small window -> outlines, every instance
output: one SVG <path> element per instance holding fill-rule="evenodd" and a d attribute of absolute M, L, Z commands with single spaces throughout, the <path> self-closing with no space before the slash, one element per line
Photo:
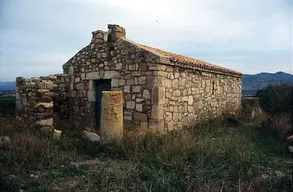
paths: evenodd
<path fill-rule="evenodd" d="M 212 94 L 214 94 L 215 90 L 215 82 L 213 80 L 212 85 Z"/>

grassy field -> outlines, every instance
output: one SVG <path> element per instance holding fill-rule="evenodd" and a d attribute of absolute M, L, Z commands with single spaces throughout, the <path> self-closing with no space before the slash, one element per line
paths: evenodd
<path fill-rule="evenodd" d="M 236 121 L 232 123 L 226 121 L 204 122 L 187 130 L 172 132 L 162 135 L 148 133 L 140 135 L 126 135 L 121 143 L 116 143 L 98 146 L 95 152 L 87 150 L 85 143 L 81 140 L 79 134 L 72 131 L 65 131 L 61 141 L 54 141 L 49 137 L 33 130 L 14 130 L 13 119 L 9 118 L 0 119 L 1 135 L 8 135 L 12 141 L 12 146 L 7 149 L 1 149 L 0 159 L 1 176 L 0 191 L 17 191 L 21 189 L 28 191 L 158 191 L 272 191 L 292 191 L 292 180 L 291 173 L 293 162 L 292 157 L 277 136 L 257 122 L 244 122 Z"/>

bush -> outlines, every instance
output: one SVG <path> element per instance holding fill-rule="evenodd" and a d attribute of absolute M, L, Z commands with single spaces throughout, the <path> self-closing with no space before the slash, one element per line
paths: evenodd
<path fill-rule="evenodd" d="M 292 113 L 293 105 L 293 100 L 292 96 L 293 86 L 288 84 L 283 84 L 279 85 L 270 85 L 267 87 L 257 92 L 257 96 L 259 97 L 260 107 L 267 113 L 272 116 L 276 115 L 280 115 L 286 113 Z"/>
<path fill-rule="evenodd" d="M 270 118 L 268 118 L 262 121 L 262 127 L 268 131 L 270 131 L 272 135 L 270 136 L 278 136 L 281 140 L 285 141 L 288 136 L 292 134 L 292 116 L 288 114 L 284 114 L 278 116 L 276 115 Z"/>
<path fill-rule="evenodd" d="M 269 130 L 283 140 L 289 135 L 291 134 L 292 128 L 292 120 L 293 100 L 292 95 L 293 87 L 292 85 L 284 84 L 279 85 L 271 85 L 257 92 L 257 96 L 259 97 L 260 108 L 268 114 L 268 117 L 262 123 L 263 127 Z"/>
<path fill-rule="evenodd" d="M 11 98 L 5 98 L 1 99 L 0 97 L 0 115 L 5 116 L 9 115 L 12 116 L 14 115 L 15 111 L 15 99 Z"/>

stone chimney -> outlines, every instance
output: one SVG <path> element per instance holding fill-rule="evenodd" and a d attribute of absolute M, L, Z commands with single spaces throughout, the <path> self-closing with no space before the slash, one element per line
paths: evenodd
<path fill-rule="evenodd" d="M 118 38 L 122 37 L 126 37 L 126 32 L 125 28 L 122 27 L 118 25 L 114 24 L 108 24 L 108 42 L 115 42 Z"/>
<path fill-rule="evenodd" d="M 98 31 L 93 31 L 92 34 L 92 38 L 91 43 L 96 43 L 103 42 L 107 41 L 108 33 L 104 31 L 100 30 L 96 30 Z"/>

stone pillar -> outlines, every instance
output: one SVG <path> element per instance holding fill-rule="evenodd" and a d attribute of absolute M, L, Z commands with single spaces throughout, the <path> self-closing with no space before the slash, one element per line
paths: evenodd
<path fill-rule="evenodd" d="M 113 42 L 117 40 L 118 38 L 122 37 L 126 37 L 126 32 L 125 28 L 122 27 L 118 25 L 112 24 L 108 24 L 108 40 L 109 42 Z"/>
<path fill-rule="evenodd" d="M 155 86 L 152 89 L 152 99 L 151 97 L 152 102 L 151 119 L 150 118 L 149 128 L 154 130 L 155 131 L 163 132 L 164 130 L 164 113 L 165 95 L 165 87 L 161 87 Z"/>
<path fill-rule="evenodd" d="M 41 103 L 38 103 L 35 108 L 35 113 L 37 117 L 36 125 L 41 128 L 40 129 L 40 130 L 45 132 L 49 132 L 53 131 L 53 103 L 45 102 Z"/>
<path fill-rule="evenodd" d="M 110 142 L 114 140 L 118 141 L 122 139 L 123 133 L 123 95 L 121 91 L 103 91 L 102 94 L 102 100 L 101 121 L 101 125 L 100 130 L 101 142 L 104 143 Z"/>
<path fill-rule="evenodd" d="M 106 42 L 107 40 L 108 33 L 100 30 L 96 30 L 98 31 L 93 31 L 92 33 L 92 37 L 91 44 L 93 43 Z"/>

